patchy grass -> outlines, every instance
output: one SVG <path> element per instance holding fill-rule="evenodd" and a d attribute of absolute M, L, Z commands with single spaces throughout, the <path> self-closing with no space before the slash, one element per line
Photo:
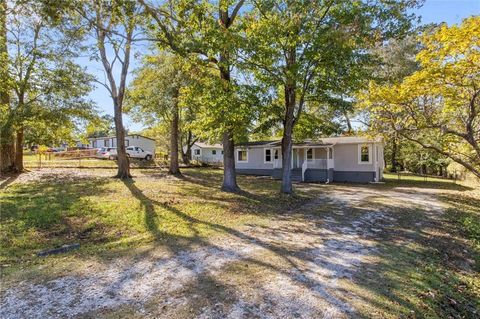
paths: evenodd
<path fill-rule="evenodd" d="M 135 246 L 155 241 L 162 243 L 199 243 L 205 238 L 227 232 L 230 228 L 248 224 L 262 224 L 268 216 L 299 204 L 308 198 L 304 195 L 290 198 L 279 195 L 278 190 L 279 186 L 277 181 L 256 179 L 251 177 L 239 177 L 239 183 L 244 191 L 239 194 L 229 194 L 219 191 L 222 170 L 194 169 L 185 169 L 183 178 L 178 179 L 169 176 L 163 171 L 134 171 L 136 177 L 130 181 L 121 181 L 107 176 L 114 175 L 114 171 L 99 171 L 100 177 L 94 177 L 97 172 L 73 178 L 65 178 L 65 176 L 46 175 L 42 178 L 24 183 L 14 183 L 0 193 L 1 217 L 0 260 L 1 264 L 14 265 L 35 259 L 34 254 L 42 250 L 76 242 L 81 244 L 80 254 L 84 252 L 89 254 Z"/>
<path fill-rule="evenodd" d="M 400 174 L 400 179 L 398 174 L 384 173 L 384 179 L 387 185 L 390 185 L 396 187 L 416 187 L 434 189 L 441 189 L 464 190 L 472 189 L 471 188 L 460 183 L 460 182 L 449 179 L 443 178 L 426 177 L 413 175 L 404 175 Z"/>
<path fill-rule="evenodd" d="M 442 215 L 420 207 L 405 207 L 403 202 L 384 194 L 383 209 L 398 219 L 398 223 L 378 241 L 379 253 L 367 263 L 364 264 L 355 284 L 350 285 L 351 290 L 364 297 L 358 306 L 360 314 L 366 318 L 376 317 L 387 318 L 479 318 L 480 309 L 480 190 L 445 180 L 422 181 L 413 176 L 408 178 L 402 177 L 401 181 L 387 178 L 385 186 L 379 185 L 383 191 L 403 189 L 414 196 L 424 193 L 433 194 L 445 205 Z M 369 198 L 369 202 L 379 203 L 375 198 Z"/>
<path fill-rule="evenodd" d="M 115 160 L 92 158 L 70 159 L 68 158 L 56 157 L 52 154 L 50 157 L 42 155 L 41 161 L 38 155 L 24 155 L 24 164 L 25 168 L 37 169 L 46 168 L 100 168 L 98 169 L 107 168 L 116 168 L 117 164 Z M 154 168 L 163 165 L 164 163 L 160 161 L 148 161 L 137 159 L 131 159 L 131 168 Z"/>

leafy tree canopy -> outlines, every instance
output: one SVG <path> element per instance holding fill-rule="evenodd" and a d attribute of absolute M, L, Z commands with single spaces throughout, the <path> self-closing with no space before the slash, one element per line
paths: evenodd
<path fill-rule="evenodd" d="M 448 26 L 444 24 L 432 31 L 427 31 L 421 37 L 422 49 L 416 56 L 421 68 L 399 83 L 381 85 L 371 82 L 368 92 L 362 95 L 362 106 L 369 112 L 373 130 L 384 131 L 385 124 L 405 138 L 415 142 L 425 148 L 433 150 L 464 166 L 480 178 L 480 77 L 478 71 L 480 67 L 480 17 L 471 17 L 464 20 L 461 25 Z"/>

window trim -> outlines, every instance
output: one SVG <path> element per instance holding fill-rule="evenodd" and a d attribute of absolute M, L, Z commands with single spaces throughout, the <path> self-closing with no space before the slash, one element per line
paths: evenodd
<path fill-rule="evenodd" d="M 194 152 L 194 154 L 192 155 L 197 156 L 201 156 L 201 149 L 198 148 L 193 150 Z M 197 153 L 198 150 L 198 155 Z"/>
<path fill-rule="evenodd" d="M 237 149 L 236 154 L 236 159 L 237 163 L 248 163 L 249 155 L 248 149 Z M 241 160 L 240 162 L 239 158 L 238 153 L 239 152 L 241 151 L 245 151 L 246 153 L 246 160 Z"/>
<path fill-rule="evenodd" d="M 358 164 L 363 165 L 371 165 L 372 163 L 372 145 L 368 144 L 358 144 Z M 362 161 L 362 147 L 367 147 L 368 149 L 368 161 Z"/>
<path fill-rule="evenodd" d="M 305 157 L 307 161 L 314 161 L 315 159 L 315 153 L 314 148 L 307 148 L 306 150 Z M 308 151 L 311 150 L 312 154 L 312 158 L 310 160 L 308 157 Z"/>
<path fill-rule="evenodd" d="M 270 148 L 264 148 L 264 164 L 272 164 L 274 160 L 274 154 L 272 149 Z M 266 159 L 267 153 L 266 155 L 268 149 L 270 152 L 270 161 L 267 161 Z"/>

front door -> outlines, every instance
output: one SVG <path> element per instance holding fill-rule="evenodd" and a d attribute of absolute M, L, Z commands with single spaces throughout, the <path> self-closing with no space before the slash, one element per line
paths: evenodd
<path fill-rule="evenodd" d="M 296 169 L 294 168 L 299 168 L 298 153 L 298 149 L 293 149 L 292 156 L 292 160 L 293 168 Z"/>

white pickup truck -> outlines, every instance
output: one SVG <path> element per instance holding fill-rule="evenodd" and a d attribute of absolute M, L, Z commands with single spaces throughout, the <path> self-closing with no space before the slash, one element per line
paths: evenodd
<path fill-rule="evenodd" d="M 143 150 L 142 148 L 135 146 L 128 146 L 126 149 L 126 151 L 129 157 L 134 158 L 136 158 L 148 160 L 152 160 L 153 156 L 153 155 L 151 152 Z"/>
<path fill-rule="evenodd" d="M 152 152 L 146 151 L 139 147 L 133 146 L 128 146 L 126 149 L 127 155 L 128 157 L 148 160 L 152 160 L 153 156 Z M 105 147 L 99 149 L 96 155 L 97 158 L 107 159 L 114 160 L 117 158 L 117 152 L 116 148 L 110 147 L 109 148 Z"/>

